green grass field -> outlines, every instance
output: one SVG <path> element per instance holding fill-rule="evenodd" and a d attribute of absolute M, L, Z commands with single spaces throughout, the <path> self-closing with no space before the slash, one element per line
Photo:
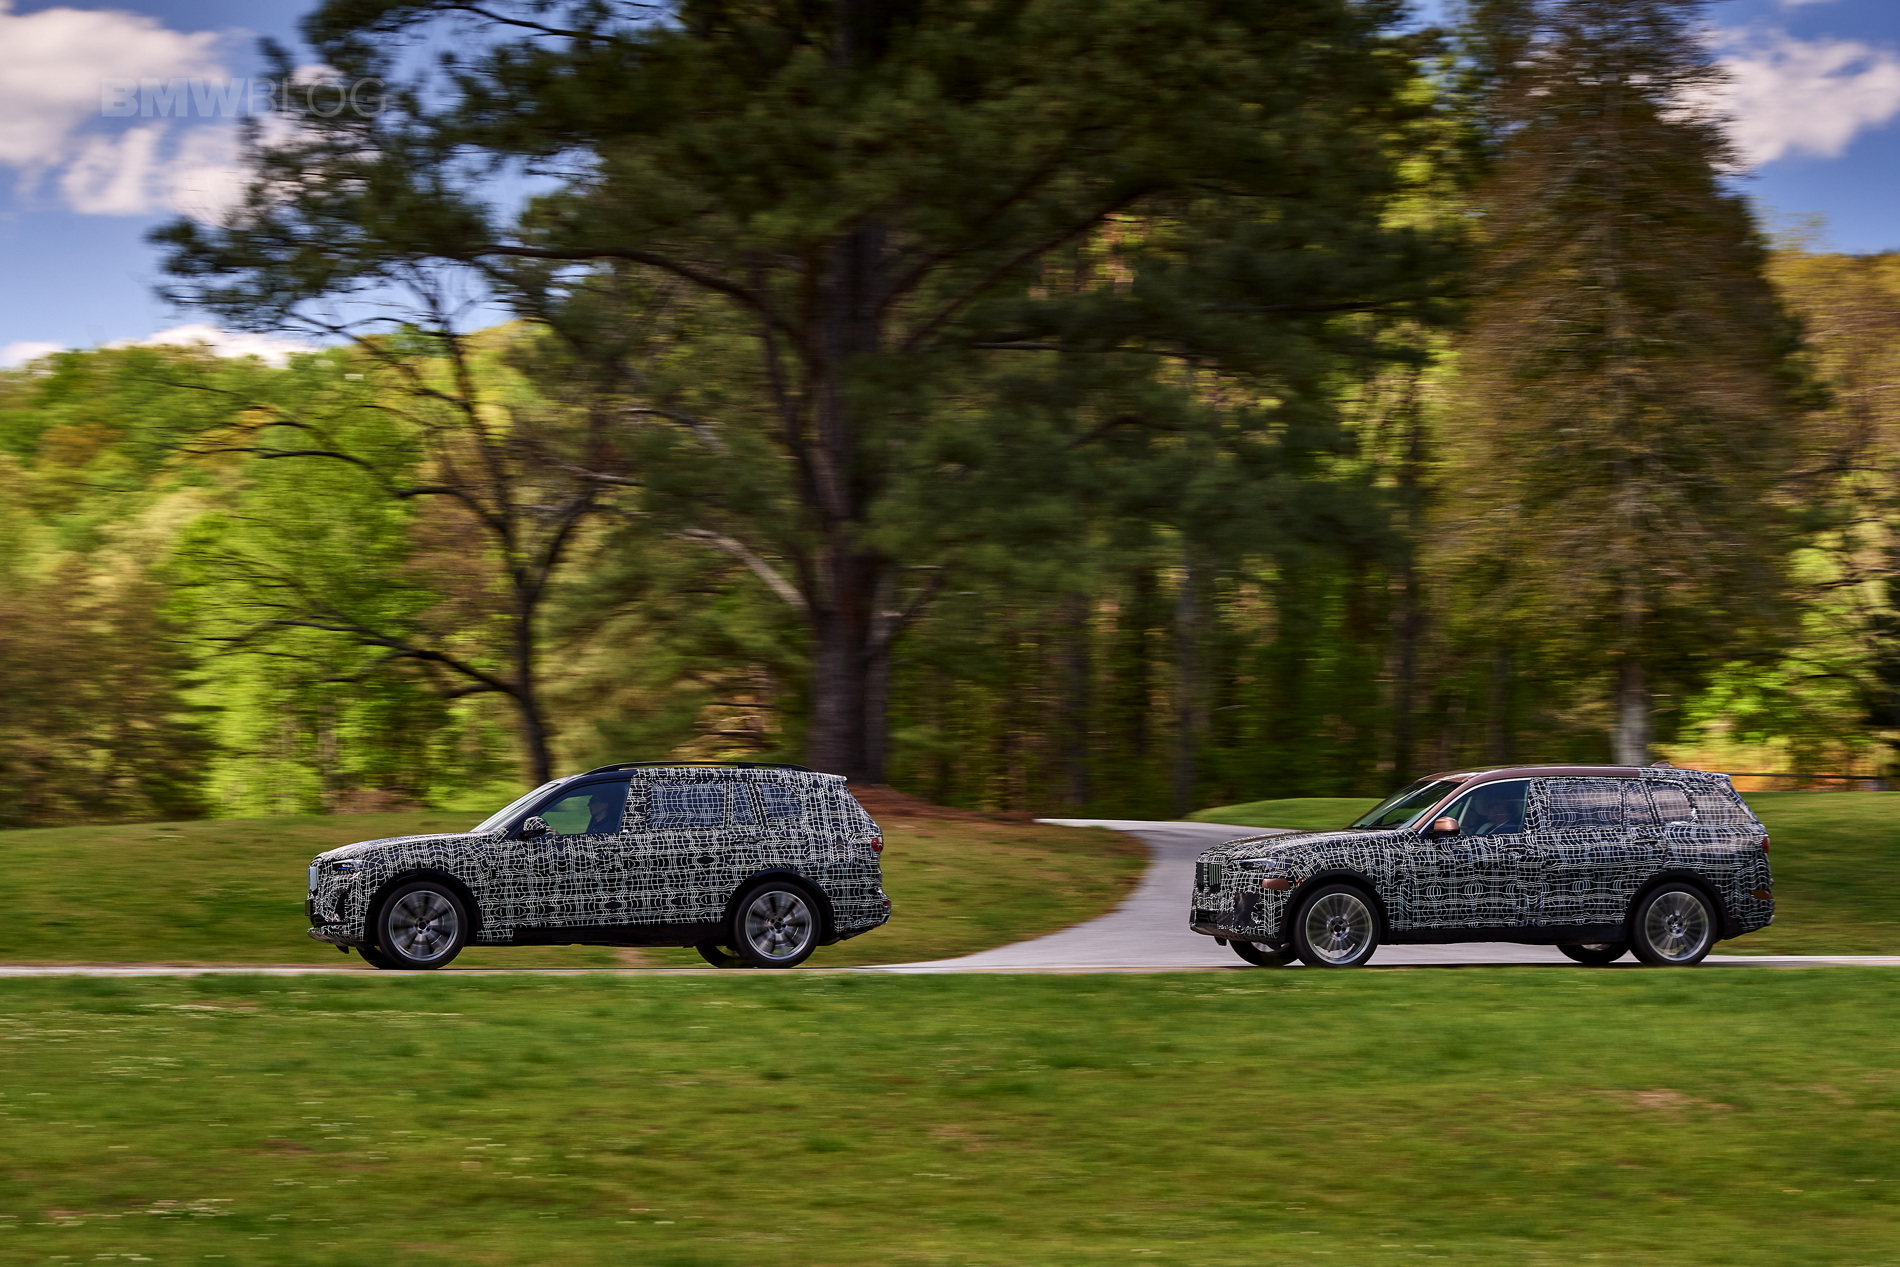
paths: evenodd
<path fill-rule="evenodd" d="M 1787 792 L 1744 794 L 1770 833 L 1777 906 L 1777 922 L 1768 928 L 1722 945 L 1721 953 L 1900 953 L 1900 794 L 1876 792 Z M 1208 809 L 1191 816 L 1200 821 L 1310 829 L 1341 827 L 1377 802 L 1371 799 L 1313 798 L 1265 801 Z"/>
<path fill-rule="evenodd" d="M 1900 1259 L 1900 975 L 1881 969 L 1634 971 L 1529 968 L 1346 974 L 1279 972 L 1129 977 L 864 977 L 814 973 L 674 978 L 226 978 L 0 982 L 0 1034 L 7 1070 L 0 1107 L 0 1262 L 128 1261 L 353 1266 L 376 1262 L 688 1267 L 891 1264 L 1414 1264 L 1891 1264 Z"/>
<path fill-rule="evenodd" d="M 76 827 L 0 832 L 0 962 L 343 963 L 334 948 L 307 939 L 303 905 L 306 864 L 318 852 L 354 841 L 401 834 L 466 830 L 474 815 L 423 813 Z M 885 819 L 884 870 L 895 911 L 892 924 L 814 955 L 814 965 L 898 962 L 967 953 L 1065 927 L 1111 909 L 1138 879 L 1147 857 L 1138 842 L 1116 832 L 950 819 Z M 471 948 L 456 962 L 464 966 L 608 966 L 623 962 L 705 966 L 693 951 L 560 948 Z"/>

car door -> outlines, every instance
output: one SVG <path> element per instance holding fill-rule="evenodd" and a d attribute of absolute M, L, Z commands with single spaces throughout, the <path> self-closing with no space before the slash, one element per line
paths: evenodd
<path fill-rule="evenodd" d="M 1544 922 L 1550 925 L 1619 923 L 1635 887 L 1655 871 L 1661 851 L 1661 827 L 1641 783 L 1636 779 L 1603 777 L 1560 777 L 1541 780 L 1542 819 L 1536 836 L 1545 874 Z"/>
<path fill-rule="evenodd" d="M 1480 785 L 1457 798 L 1437 817 L 1457 820 L 1460 832 L 1427 840 L 1412 858 L 1415 870 L 1422 865 L 1429 874 L 1414 876 L 1414 926 L 1450 928 L 1516 928 L 1531 921 L 1541 880 L 1535 856 L 1529 849 L 1527 820 L 1529 780 L 1501 780 Z"/>
<path fill-rule="evenodd" d="M 719 919 L 747 858 L 756 854 L 761 831 L 757 810 L 746 784 L 721 775 L 697 778 L 691 771 L 652 776 L 635 788 L 628 832 L 622 844 L 626 852 L 625 895 L 632 922 L 668 924 L 706 922 Z"/>
<path fill-rule="evenodd" d="M 522 839 L 518 823 L 498 854 L 490 885 L 500 894 L 502 910 L 517 913 L 506 922 L 529 928 L 581 927 L 624 922 L 609 878 L 623 829 L 629 793 L 629 779 L 624 776 L 560 788 L 531 812 L 549 825 L 546 834 Z"/>

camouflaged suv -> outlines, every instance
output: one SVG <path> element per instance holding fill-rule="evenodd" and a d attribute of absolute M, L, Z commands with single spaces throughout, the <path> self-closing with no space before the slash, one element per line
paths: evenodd
<path fill-rule="evenodd" d="M 1767 926 L 1774 915 L 1768 834 L 1724 775 L 1664 767 L 1530 766 L 1439 774 L 1405 787 L 1343 830 L 1241 838 L 1206 850 L 1197 865 L 1190 926 L 1231 946 L 1247 961 L 1266 965 L 1289 953 L 1318 968 L 1365 964 L 1379 944 L 1496 941 L 1553 945 L 1581 964 L 1608 964 L 1631 952 L 1650 966 L 1688 966 L 1703 959 L 1715 942 Z"/>
<path fill-rule="evenodd" d="M 818 947 L 852 937 L 888 922 L 892 905 L 882 889 L 880 829 L 846 789 L 844 779 L 794 766 L 634 763 L 604 767 L 551 782 L 518 799 L 466 833 L 393 838 L 356 843 L 318 855 L 308 870 L 309 936 L 357 951 L 379 968 L 430 969 L 449 963 L 465 945 L 524 945 L 693 946 L 716 966 L 792 967 Z"/>

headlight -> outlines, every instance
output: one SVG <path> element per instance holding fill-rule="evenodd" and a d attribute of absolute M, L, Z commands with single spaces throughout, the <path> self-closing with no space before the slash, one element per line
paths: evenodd
<path fill-rule="evenodd" d="M 1273 857 L 1246 860 L 1239 865 L 1247 869 L 1265 871 L 1275 870 L 1279 865 L 1279 859 Z"/>
<path fill-rule="evenodd" d="M 308 868 L 307 891 L 314 893 L 317 886 L 317 877 L 319 869 L 319 865 L 313 862 Z"/>

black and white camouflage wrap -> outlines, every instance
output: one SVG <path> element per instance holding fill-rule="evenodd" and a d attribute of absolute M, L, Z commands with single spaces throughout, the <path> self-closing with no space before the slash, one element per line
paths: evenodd
<path fill-rule="evenodd" d="M 1463 781 L 1404 828 L 1328 831 L 1239 838 L 1206 850 L 1197 865 L 1190 924 L 1197 931 L 1236 940 L 1285 945 L 1287 916 L 1316 877 L 1354 878 L 1374 891 L 1384 909 L 1387 941 L 1511 940 L 1541 943 L 1614 939 L 1639 893 L 1661 876 L 1699 879 L 1719 901 L 1723 939 L 1769 925 L 1774 914 L 1765 830 L 1724 775 L 1669 768 L 1524 768 L 1442 776 Z M 1526 780 L 1529 790 L 1522 829 L 1508 834 L 1425 839 L 1423 828 L 1477 787 Z M 1263 888 L 1263 880 L 1293 881 L 1291 889 Z"/>
<path fill-rule="evenodd" d="M 678 766 L 592 773 L 555 781 L 496 831 L 405 837 L 359 842 L 318 855 L 309 869 L 310 937 L 346 946 L 373 940 L 367 928 L 375 898 L 393 881 L 416 875 L 448 876 L 461 883 L 475 903 L 473 944 L 689 944 L 710 934 L 743 884 L 763 875 L 795 875 L 817 890 L 830 910 L 826 942 L 855 936 L 887 922 L 890 912 L 874 844 L 881 832 L 836 776 L 788 769 Z M 619 830 L 518 838 L 520 821 L 565 798 L 583 795 L 602 784 L 626 786 Z"/>

